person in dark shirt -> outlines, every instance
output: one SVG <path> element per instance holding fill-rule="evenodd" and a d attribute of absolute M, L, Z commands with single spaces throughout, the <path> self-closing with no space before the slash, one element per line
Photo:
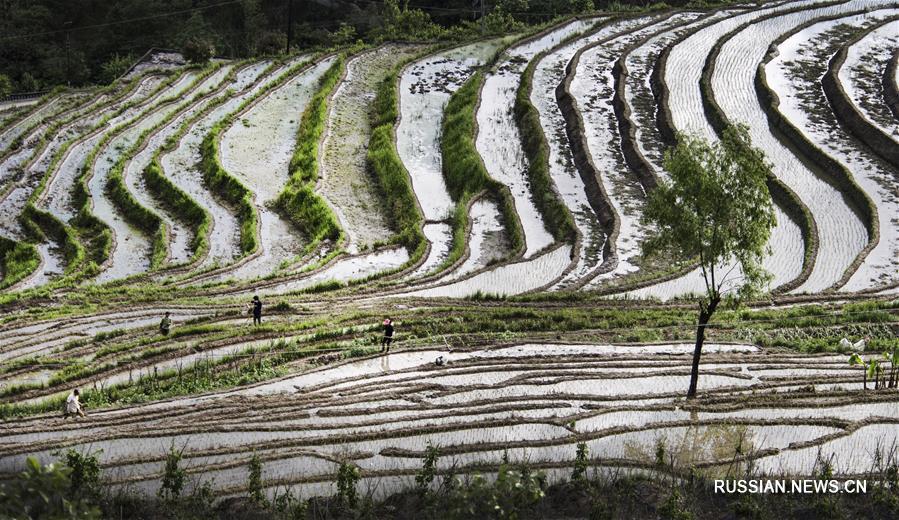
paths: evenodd
<path fill-rule="evenodd" d="M 163 335 L 168 335 L 170 330 L 171 325 L 170 312 L 166 312 L 159 325 L 160 331 Z"/>
<path fill-rule="evenodd" d="M 393 339 L 394 329 L 394 324 L 390 318 L 386 318 L 383 323 L 384 329 L 384 335 L 381 342 L 381 352 L 388 352 Z"/>
<path fill-rule="evenodd" d="M 258 296 L 254 295 L 252 302 L 252 308 L 253 322 L 254 326 L 257 325 L 261 325 L 262 307 L 262 303 Z"/>

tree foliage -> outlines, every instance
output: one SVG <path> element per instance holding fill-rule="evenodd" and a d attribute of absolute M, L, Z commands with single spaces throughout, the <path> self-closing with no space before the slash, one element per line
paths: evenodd
<path fill-rule="evenodd" d="M 771 229 L 776 223 L 772 202 L 766 182 L 771 170 L 762 152 L 751 146 L 747 130 L 742 127 L 729 127 L 725 131 L 720 142 L 711 144 L 698 137 L 679 135 L 678 145 L 665 154 L 664 166 L 671 180 L 663 180 L 649 198 L 643 221 L 656 229 L 656 233 L 643 244 L 646 255 L 673 255 L 682 259 L 698 259 L 703 272 L 707 298 L 712 299 L 730 291 L 736 291 L 745 296 L 761 290 L 771 278 L 762 266 Z"/>
<path fill-rule="evenodd" d="M 64 465 L 52 463 L 43 467 L 36 458 L 28 457 L 26 463 L 26 469 L 15 478 L 0 485 L 0 518 L 47 520 L 91 520 L 100 518 L 100 510 L 79 496 L 70 497 L 71 477 L 72 470 Z"/>
<path fill-rule="evenodd" d="M 272 54 L 285 49 L 288 18 L 293 22 L 294 47 L 346 45 L 361 37 L 374 41 L 390 39 L 405 40 L 456 39 L 484 34 L 499 34 L 520 29 L 523 23 L 543 22 L 561 15 L 583 12 L 593 7 L 593 0 L 504 0 L 487 3 L 486 18 L 481 22 L 481 10 L 469 0 L 387 0 L 383 2 L 357 0 L 294 2 L 292 16 L 288 16 L 289 1 L 239 0 L 224 3 L 219 0 L 82 0 L 76 2 L 57 0 L 0 1 L 0 34 L 4 38 L 0 50 L 0 73 L 10 77 L 13 92 L 32 91 L 68 83 L 74 85 L 109 81 L 111 65 L 117 65 L 116 56 L 141 55 L 151 48 L 186 49 L 189 42 L 202 42 L 213 47 L 217 55 L 238 58 Z M 625 0 L 638 6 L 636 0 Z"/>
<path fill-rule="evenodd" d="M 760 291 L 772 279 L 762 266 L 771 229 L 776 223 L 772 202 L 767 187 L 767 180 L 772 174 L 762 152 L 752 147 L 746 127 L 731 126 L 725 129 L 719 142 L 711 144 L 696 136 L 678 135 L 678 145 L 665 152 L 664 165 L 670 180 L 663 180 L 649 196 L 643 222 L 655 228 L 657 233 L 643 243 L 644 255 L 686 259 L 698 259 L 705 286 L 705 293 L 699 300 L 699 314 L 688 398 L 696 396 L 699 363 L 707 325 L 724 295 L 749 296 Z"/>

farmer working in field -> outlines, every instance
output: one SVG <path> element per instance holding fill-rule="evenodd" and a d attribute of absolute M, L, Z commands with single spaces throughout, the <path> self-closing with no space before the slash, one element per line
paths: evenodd
<path fill-rule="evenodd" d="M 386 318 L 383 323 L 384 329 L 384 335 L 381 342 L 381 352 L 388 352 L 393 339 L 394 329 L 394 324 L 390 318 Z"/>
<path fill-rule="evenodd" d="M 166 312 L 160 323 L 159 327 L 160 331 L 163 335 L 168 335 L 170 330 L 171 325 L 170 312 Z"/>
<path fill-rule="evenodd" d="M 251 303 L 252 307 L 253 322 L 254 326 L 257 325 L 261 325 L 262 303 L 258 296 L 259 295 L 254 295 L 253 299 Z"/>
<path fill-rule="evenodd" d="M 66 400 L 64 418 L 67 419 L 71 415 L 77 415 L 81 417 L 85 417 L 85 413 L 83 411 L 82 406 L 79 400 L 80 392 L 76 387 Z"/>

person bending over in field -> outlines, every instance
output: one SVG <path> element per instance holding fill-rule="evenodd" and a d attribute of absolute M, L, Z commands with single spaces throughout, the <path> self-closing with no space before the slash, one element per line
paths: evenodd
<path fill-rule="evenodd" d="M 163 335 L 168 335 L 170 330 L 171 326 L 170 312 L 166 312 L 160 323 L 159 327 L 160 331 Z"/>
<path fill-rule="evenodd" d="M 66 400 L 64 418 L 67 419 L 71 415 L 76 415 L 82 417 L 86 417 L 79 399 L 80 393 L 76 387 Z"/>
<path fill-rule="evenodd" d="M 251 311 L 253 318 L 253 325 L 261 325 L 262 307 L 262 303 L 258 296 L 259 295 L 254 295 L 253 299 L 251 303 L 252 307 Z"/>
<path fill-rule="evenodd" d="M 390 318 L 386 318 L 383 323 L 384 329 L 384 335 L 381 342 L 381 352 L 388 352 L 391 344 L 393 340 L 394 328 L 394 324 Z"/>

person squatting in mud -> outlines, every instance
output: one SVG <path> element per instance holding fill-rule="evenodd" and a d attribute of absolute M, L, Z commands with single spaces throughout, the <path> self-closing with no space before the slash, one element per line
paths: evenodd
<path fill-rule="evenodd" d="M 258 296 L 259 295 L 254 295 L 250 305 L 253 307 L 249 310 L 253 317 L 253 326 L 261 325 L 262 307 L 262 303 Z"/>
<path fill-rule="evenodd" d="M 79 399 L 80 394 L 79 389 L 75 388 L 66 400 L 65 407 L 64 418 L 68 419 L 70 415 L 76 415 L 82 417 L 86 417 Z"/>
<path fill-rule="evenodd" d="M 394 330 L 394 325 L 392 319 L 388 317 L 383 321 L 384 333 L 381 343 L 381 352 L 389 352 L 390 346 L 393 340 Z"/>

